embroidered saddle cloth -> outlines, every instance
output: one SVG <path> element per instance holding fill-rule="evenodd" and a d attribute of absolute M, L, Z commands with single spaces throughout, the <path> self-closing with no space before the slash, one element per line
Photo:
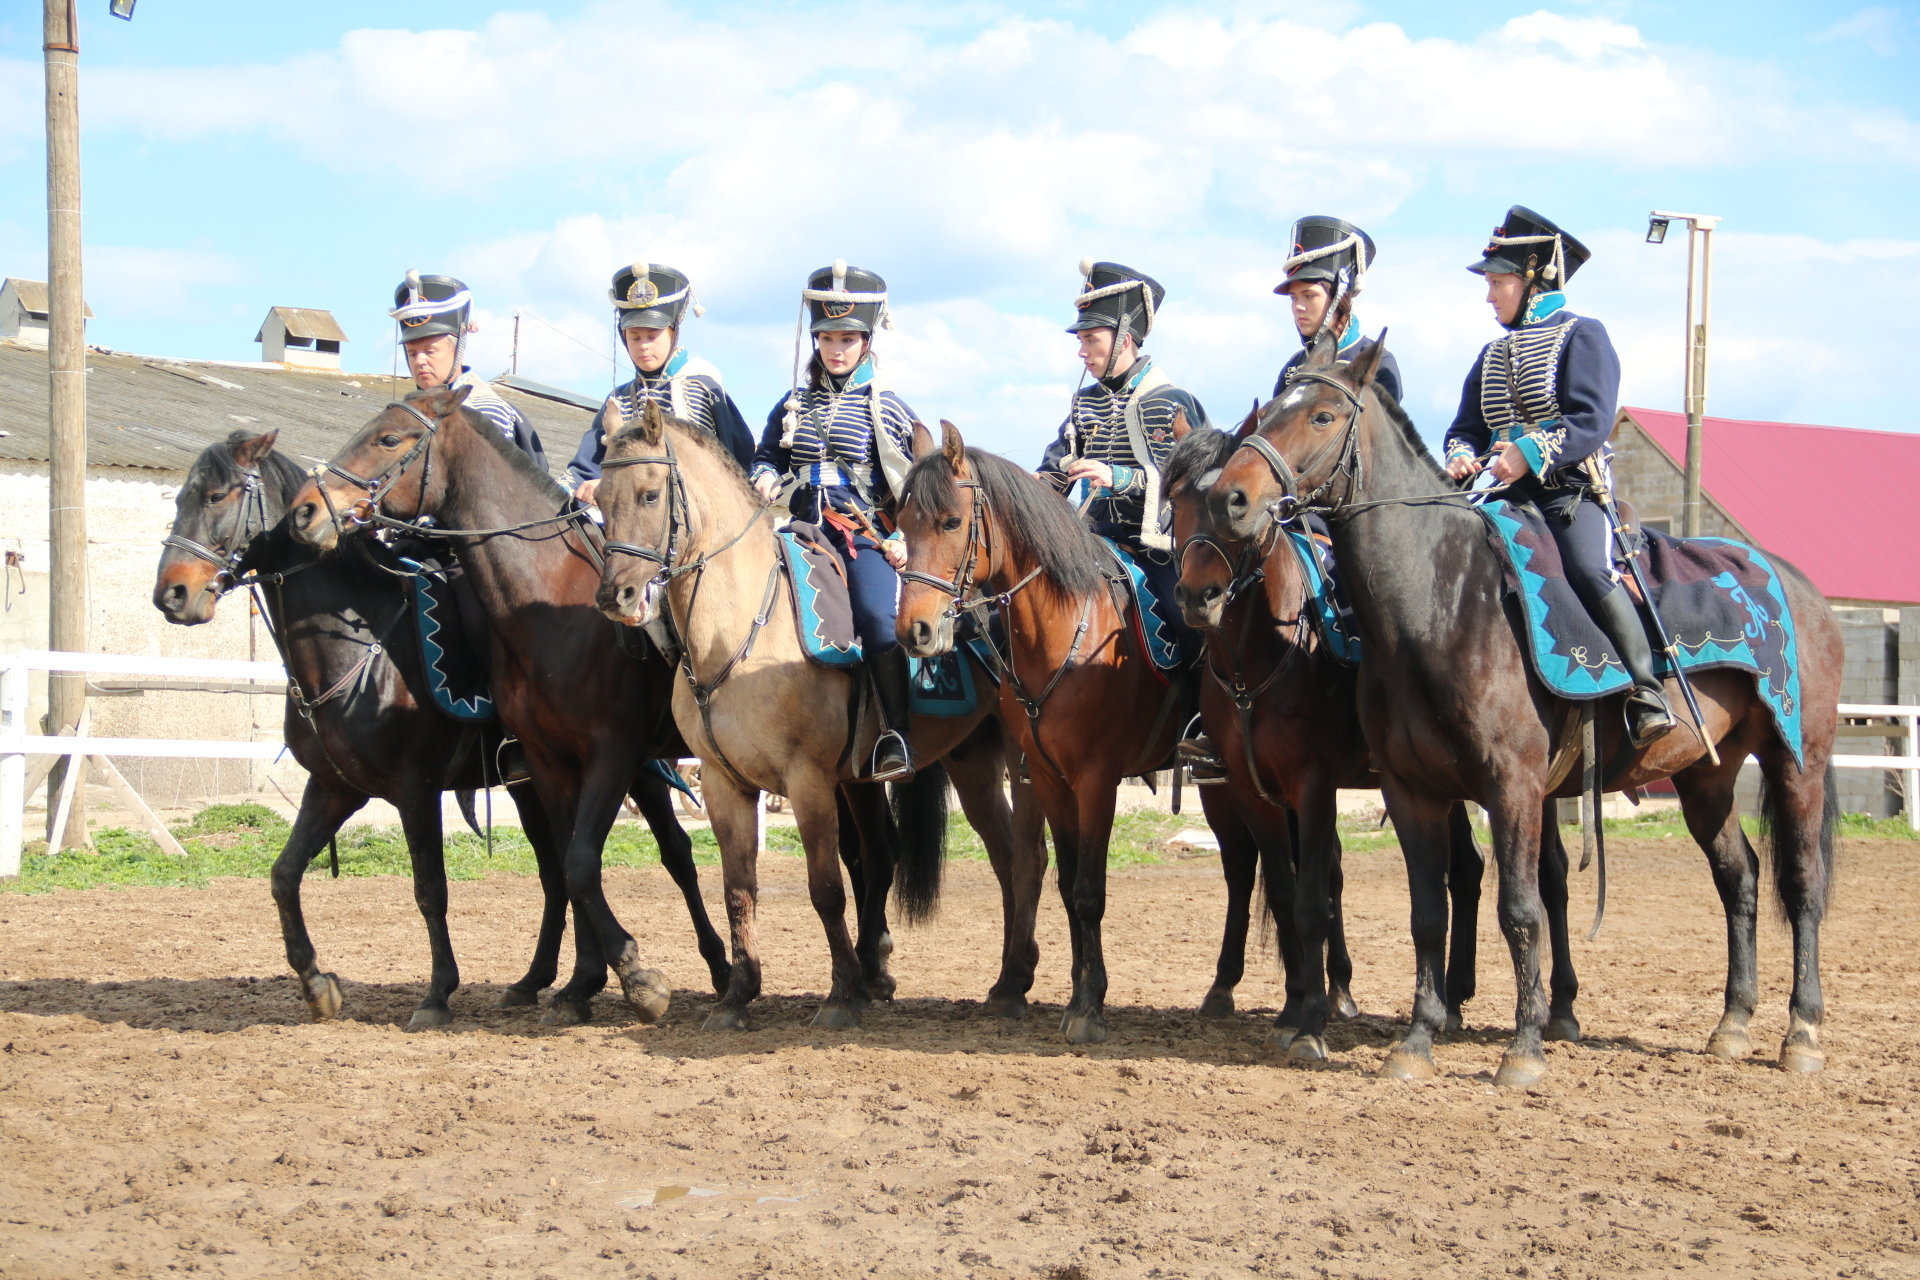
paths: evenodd
<path fill-rule="evenodd" d="M 1287 527 L 1286 532 L 1303 574 L 1306 590 L 1305 612 L 1337 661 L 1354 666 L 1361 660 L 1361 642 L 1351 609 L 1342 590 L 1330 535 L 1324 521 L 1319 515 L 1309 513 Z"/>
<path fill-rule="evenodd" d="M 1719 538 L 1676 539 L 1653 531 L 1641 531 L 1647 547 L 1642 562 L 1659 613 L 1687 671 L 1728 668 L 1751 672 L 1784 740 L 1799 759 L 1802 748 L 1799 660 L 1795 625 L 1776 568 L 1764 553 L 1743 543 Z M 1564 574 L 1557 547 L 1537 507 L 1494 499 L 1477 506 L 1489 526 L 1490 542 L 1505 561 L 1508 588 L 1521 604 L 1523 643 L 1537 675 L 1554 693 L 1573 700 L 1591 700 L 1623 691 L 1632 683 L 1609 640 L 1593 621 Z M 1654 641 L 1656 673 L 1671 674 L 1671 661 Z"/>
<path fill-rule="evenodd" d="M 809 659 L 828 668 L 851 670 L 863 659 L 863 648 L 855 629 L 844 568 L 836 552 L 814 524 L 794 521 L 780 532 L 779 541 L 793 588 L 791 593 L 798 635 Z M 912 659 L 911 702 L 914 714 L 956 717 L 973 713 L 980 697 L 973 666 L 957 651 L 930 659 Z M 985 643 L 977 638 L 964 642 L 971 647 Z"/>
<path fill-rule="evenodd" d="M 419 634 L 427 684 L 436 708 L 452 718 L 465 721 L 489 721 L 496 714 L 489 694 L 487 657 L 483 645 L 474 644 L 462 619 L 447 569 L 402 555 L 398 561 L 414 573 L 409 579 L 413 614 Z"/>
<path fill-rule="evenodd" d="M 1099 540 L 1107 546 L 1124 571 L 1132 605 L 1130 615 L 1136 638 L 1159 671 L 1169 672 L 1182 665 L 1186 656 L 1177 606 L 1173 598 L 1173 586 L 1177 578 L 1177 570 L 1169 557 L 1147 560 L 1159 553 L 1147 552 L 1141 553 L 1102 535 Z"/>

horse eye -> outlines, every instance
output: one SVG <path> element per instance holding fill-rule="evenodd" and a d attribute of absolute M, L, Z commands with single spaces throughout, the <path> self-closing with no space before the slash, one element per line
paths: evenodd
<path fill-rule="evenodd" d="M 1334 421 L 1334 415 L 1326 410 L 1322 410 L 1314 414 L 1311 420 L 1312 424 L 1318 426 L 1330 426 Z"/>
<path fill-rule="evenodd" d="M 207 493 L 205 497 L 205 504 L 209 506 L 219 506 L 231 495 L 231 490 L 215 491 Z"/>
<path fill-rule="evenodd" d="M 642 497 L 643 503 L 650 506 L 658 503 L 661 491 L 658 489 L 651 489 L 643 492 Z"/>
<path fill-rule="evenodd" d="M 957 515 L 949 515 L 943 519 L 942 526 L 944 530 L 950 532 L 958 530 L 961 524 L 961 518 Z"/>
<path fill-rule="evenodd" d="M 379 442 L 383 447 L 390 448 L 398 447 L 402 442 L 400 437 L 397 434 L 389 433 L 381 437 Z"/>

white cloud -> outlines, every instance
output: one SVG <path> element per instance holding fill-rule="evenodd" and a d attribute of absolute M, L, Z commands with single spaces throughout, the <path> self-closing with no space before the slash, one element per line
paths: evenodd
<path fill-rule="evenodd" d="M 1831 43 L 1859 44 L 1878 56 L 1886 57 L 1898 54 L 1905 45 L 1911 26 L 1911 19 L 1893 7 L 1876 6 L 1860 10 L 1824 29 L 1813 38 L 1817 41 Z"/>

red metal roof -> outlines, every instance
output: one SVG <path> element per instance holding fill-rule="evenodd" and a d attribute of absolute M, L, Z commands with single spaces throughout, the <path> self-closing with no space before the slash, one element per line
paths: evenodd
<path fill-rule="evenodd" d="M 1706 418 L 1703 422 L 1702 489 L 1763 546 L 1801 567 L 1827 597 L 1907 604 L 1920 602 L 1920 434 L 1782 423 Z M 1680 468 L 1684 465 L 1687 427 L 1685 414 L 1626 407 L 1625 411 Z"/>

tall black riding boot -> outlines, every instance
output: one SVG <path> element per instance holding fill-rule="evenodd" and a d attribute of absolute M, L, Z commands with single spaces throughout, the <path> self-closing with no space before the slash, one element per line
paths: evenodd
<path fill-rule="evenodd" d="M 867 659 L 876 694 L 884 729 L 874 747 L 870 780 L 886 782 L 906 780 L 914 775 L 916 766 L 906 735 L 911 721 L 910 656 L 904 647 L 897 646 Z"/>
<path fill-rule="evenodd" d="M 1629 739 L 1636 748 L 1647 746 L 1673 728 L 1676 722 L 1666 698 L 1663 684 L 1653 673 L 1652 652 L 1638 607 L 1625 587 L 1616 584 L 1592 611 L 1595 620 L 1608 634 L 1633 680 L 1634 688 L 1627 696 L 1625 709 Z"/>

